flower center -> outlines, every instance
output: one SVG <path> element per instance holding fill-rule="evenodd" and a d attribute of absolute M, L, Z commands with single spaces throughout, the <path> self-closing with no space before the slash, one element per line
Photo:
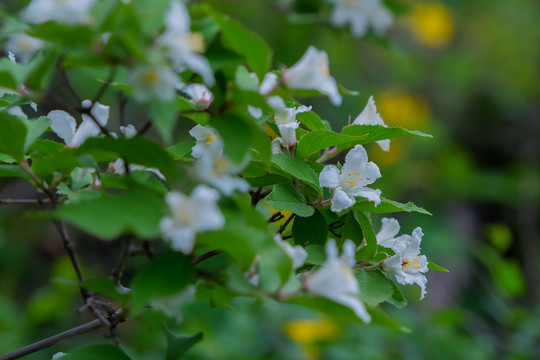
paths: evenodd
<path fill-rule="evenodd" d="M 208 145 L 209 145 L 215 142 L 215 137 L 211 135 L 206 135 L 207 142 L 205 143 Z"/>
<path fill-rule="evenodd" d="M 204 37 L 202 33 L 194 32 L 196 33 L 190 33 L 185 36 L 185 41 L 187 45 L 188 45 L 192 52 L 197 53 L 203 53 L 204 51 Z"/>
<path fill-rule="evenodd" d="M 344 183 L 351 189 L 355 187 L 355 186 L 359 186 L 359 182 L 365 179 L 361 178 L 358 171 L 354 171 L 353 173 L 348 173 L 347 176 L 346 180 L 344 180 Z"/>
<path fill-rule="evenodd" d="M 322 74 L 323 76 L 327 77 L 329 76 L 329 72 L 328 63 L 323 59 L 322 59 L 318 61 L 316 67 L 318 72 Z"/>
<path fill-rule="evenodd" d="M 174 219 L 175 217 L 176 221 L 185 226 L 189 226 L 192 222 L 191 215 L 189 211 L 178 211 L 174 214 Z"/>
<path fill-rule="evenodd" d="M 421 267 L 421 265 L 419 263 L 419 259 L 418 257 L 414 257 L 411 264 L 411 261 L 407 259 L 405 259 L 402 263 L 403 270 L 407 269 L 410 265 L 412 265 L 412 267 L 416 269 L 420 269 Z"/>
<path fill-rule="evenodd" d="M 147 73 L 143 76 L 145 82 L 149 84 L 153 85 L 157 83 L 159 79 L 159 76 L 157 72 L 156 71 L 152 71 Z"/>

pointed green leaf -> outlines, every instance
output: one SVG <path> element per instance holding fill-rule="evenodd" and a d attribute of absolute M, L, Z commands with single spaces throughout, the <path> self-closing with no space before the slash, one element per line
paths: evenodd
<path fill-rule="evenodd" d="M 283 155 L 272 155 L 272 162 L 274 166 L 295 178 L 296 178 L 308 184 L 319 193 L 321 191 L 318 177 L 314 170 L 308 165 L 304 162 L 298 159 Z"/>
<path fill-rule="evenodd" d="M 266 201 L 276 209 L 290 211 L 300 216 L 306 217 L 311 216 L 314 212 L 314 208 L 306 204 L 306 198 L 300 193 L 289 183 L 284 184 L 279 184 L 275 185 L 274 189 Z"/>
<path fill-rule="evenodd" d="M 430 269 L 436 271 L 449 272 L 449 270 L 430 261 L 428 263 L 428 269 Z"/>
<path fill-rule="evenodd" d="M 364 198 L 357 198 L 356 202 L 351 208 L 358 211 L 366 212 L 377 213 L 387 213 L 404 212 L 416 212 L 428 215 L 432 215 L 428 211 L 422 208 L 417 206 L 411 202 L 405 204 L 397 202 L 392 200 L 386 199 L 381 197 L 381 202 L 379 205 L 375 206 L 373 202 L 371 202 Z"/>
<path fill-rule="evenodd" d="M 407 130 L 403 128 L 397 127 L 390 128 L 379 125 L 351 125 L 343 128 L 342 133 L 343 135 L 358 136 L 365 136 L 365 137 L 362 143 L 369 143 L 380 140 L 395 138 L 395 137 L 412 136 L 427 137 L 431 138 L 432 136 L 428 134 L 423 133 L 419 131 L 413 131 Z"/>
<path fill-rule="evenodd" d="M 386 300 L 393 294 L 392 286 L 387 278 L 380 270 L 370 271 L 366 271 L 362 269 L 355 269 L 354 272 L 359 285 L 360 291 L 359 298 L 369 306 L 373 307 Z"/>
<path fill-rule="evenodd" d="M 349 135 L 338 134 L 332 131 L 324 130 L 317 130 L 310 132 L 300 138 L 297 147 L 296 154 L 299 158 L 303 158 L 326 148 L 337 145 L 342 145 L 343 148 L 352 147 L 357 144 L 365 143 L 366 135 L 355 136 Z"/>
<path fill-rule="evenodd" d="M 167 351 L 166 355 L 165 360 L 177 360 L 181 358 L 188 350 L 203 339 L 203 334 L 201 331 L 193 336 L 176 336 L 170 332 L 170 330 L 164 327 L 164 331 L 167 338 Z"/>
<path fill-rule="evenodd" d="M 372 258 L 376 254 L 377 248 L 377 244 L 375 232 L 374 232 L 369 215 L 363 212 L 355 212 L 358 221 L 361 227 L 364 238 L 366 241 L 366 245 L 357 252 L 356 257 L 357 260 L 367 260 Z"/>
<path fill-rule="evenodd" d="M 28 130 L 26 137 L 24 148 L 26 152 L 34 143 L 49 127 L 51 123 L 51 120 L 44 116 L 34 119 L 29 120 L 24 118 L 24 121 Z"/>
<path fill-rule="evenodd" d="M 6 112 L 2 111 L 0 113 L 0 152 L 10 155 L 16 160 L 19 161 L 23 160 L 24 155 L 25 141 L 27 133 L 27 128 L 25 124 L 21 119 Z"/>

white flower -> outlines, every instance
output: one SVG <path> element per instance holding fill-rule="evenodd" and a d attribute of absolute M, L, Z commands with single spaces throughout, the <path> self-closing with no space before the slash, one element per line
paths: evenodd
<path fill-rule="evenodd" d="M 91 116 L 87 114 L 82 113 L 82 121 L 77 127 L 77 122 L 71 115 L 64 111 L 60 110 L 54 110 L 48 113 L 47 116 L 52 121 L 51 128 L 69 147 L 77 147 L 83 143 L 87 138 L 94 137 L 100 134 L 101 130 L 97 123 L 104 127 L 107 123 L 109 118 L 109 106 L 103 105 L 98 102 L 92 104 L 90 100 L 83 100 L 82 105 L 83 109 L 89 110 Z"/>
<path fill-rule="evenodd" d="M 284 251 L 293 261 L 293 270 L 300 268 L 304 263 L 308 255 L 306 251 L 303 247 L 299 245 L 293 246 L 288 242 L 283 240 L 279 234 L 274 235 L 274 239 L 277 243 Z"/>
<path fill-rule="evenodd" d="M 204 50 L 204 38 L 202 33 L 194 33 L 190 32 L 190 17 L 184 4 L 178 1 L 171 1 L 171 5 L 165 17 L 166 26 L 166 30 L 156 41 L 168 50 L 168 55 L 177 70 L 181 71 L 188 69 L 201 75 L 207 85 L 212 86 L 215 82 L 212 70 L 208 61 L 204 56 L 200 55 Z"/>
<path fill-rule="evenodd" d="M 367 104 L 363 110 L 356 118 L 351 125 L 379 125 L 387 127 L 380 115 L 377 113 L 377 109 L 372 95 L 369 99 Z M 376 142 L 380 147 L 383 151 L 389 151 L 390 146 L 390 142 L 389 138 L 384 140 L 376 141 Z"/>
<path fill-rule="evenodd" d="M 331 15 L 331 21 L 335 26 L 342 27 L 350 22 L 352 34 L 357 37 L 361 37 L 365 35 L 370 26 L 378 33 L 382 33 L 390 27 L 393 21 L 392 13 L 386 8 L 381 0 L 331 0 L 335 6 Z"/>
<path fill-rule="evenodd" d="M 32 37 L 24 33 L 10 35 L 6 42 L 5 48 L 8 53 L 12 53 L 13 57 L 13 60 L 17 60 L 21 64 L 27 64 L 31 60 L 35 53 L 43 48 L 44 44 L 42 40 Z"/>
<path fill-rule="evenodd" d="M 171 216 L 167 216 L 162 219 L 160 223 L 160 230 L 166 240 L 170 242 L 171 247 L 175 250 L 188 254 L 192 252 L 194 247 L 196 234 L 203 231 L 222 228 L 226 221 L 217 204 L 220 196 L 217 191 L 204 185 L 200 185 L 195 188 L 193 192 L 188 196 L 177 191 L 172 191 L 168 193 L 165 199 L 171 212 Z"/>
<path fill-rule="evenodd" d="M 225 195 L 231 195 L 236 190 L 243 192 L 247 192 L 250 188 L 249 184 L 244 179 L 240 178 L 235 174 L 239 173 L 245 166 L 245 163 L 240 165 L 233 164 L 230 160 L 223 156 L 216 157 L 208 154 L 203 154 L 195 163 L 195 171 L 200 180 L 218 189 Z"/>
<path fill-rule="evenodd" d="M 285 70 L 283 74 L 283 81 L 290 89 L 311 89 L 316 90 L 323 94 L 329 96 L 331 102 L 335 105 L 340 105 L 342 101 L 342 97 L 339 93 L 335 79 L 329 73 L 329 65 L 327 52 L 319 50 L 312 46 L 310 46 L 300 60 L 290 68 Z"/>
<path fill-rule="evenodd" d="M 383 269 L 387 272 L 396 276 L 396 280 L 401 284 L 411 284 L 415 283 L 421 287 L 421 299 L 425 296 L 426 292 L 425 287 L 428 279 L 422 274 L 428 271 L 428 263 L 425 255 L 420 255 L 420 244 L 422 239 L 423 233 L 419 226 L 413 231 L 412 236 L 407 235 L 403 235 L 393 240 L 392 249 L 396 254 L 388 259 L 383 261 Z"/>
<path fill-rule="evenodd" d="M 125 126 L 120 126 L 120 131 L 124 136 L 124 137 L 129 139 L 134 137 L 137 135 L 137 131 L 135 127 L 131 124 L 129 124 Z"/>
<path fill-rule="evenodd" d="M 152 299 L 149 304 L 151 307 L 162 312 L 167 316 L 175 319 L 177 323 L 181 323 L 184 317 L 181 308 L 182 305 L 190 303 L 194 301 L 195 299 L 196 288 L 195 285 L 189 285 L 177 294 L 171 296 Z"/>
<path fill-rule="evenodd" d="M 22 18 L 30 23 L 39 24 L 51 21 L 72 25 L 83 24 L 89 22 L 89 11 L 97 0 L 34 0 L 22 11 Z"/>
<path fill-rule="evenodd" d="M 399 232 L 400 228 L 399 222 L 393 218 L 382 218 L 382 224 L 381 228 L 379 232 L 376 236 L 376 240 L 378 245 L 392 249 L 394 249 L 394 245 L 395 245 L 399 238 L 396 238 L 396 236 Z"/>
<path fill-rule="evenodd" d="M 271 141 L 271 150 L 272 154 L 285 154 L 285 147 L 283 143 L 283 140 L 279 137 L 278 137 Z"/>
<path fill-rule="evenodd" d="M 204 110 L 208 108 L 211 103 L 214 99 L 214 97 L 210 90 L 205 85 L 201 84 L 187 84 L 179 89 L 190 97 L 189 102 L 195 106 L 198 109 Z"/>
<path fill-rule="evenodd" d="M 58 352 L 56 353 L 52 356 L 52 360 L 55 360 L 60 358 L 66 355 L 69 355 L 66 353 L 62 352 Z"/>
<path fill-rule="evenodd" d="M 168 101 L 173 100 L 176 92 L 176 88 L 179 82 L 178 75 L 166 67 L 148 66 L 141 66 L 134 68 L 128 76 L 127 81 L 129 83 L 134 87 L 134 94 L 136 99 L 143 102 L 153 99 L 158 99 L 164 101 Z"/>
<path fill-rule="evenodd" d="M 203 126 L 199 124 L 192 128 L 188 133 L 197 140 L 196 144 L 192 149 L 192 153 L 191 153 L 194 158 L 199 158 L 206 154 L 215 157 L 220 157 L 223 153 L 223 141 L 221 137 L 215 129 L 210 126 Z"/>
<path fill-rule="evenodd" d="M 296 130 L 300 124 L 296 119 L 296 114 L 304 112 L 311 111 L 311 106 L 307 107 L 303 105 L 297 108 L 286 108 L 282 110 L 277 112 L 274 117 L 275 122 L 278 127 L 282 140 L 283 144 L 287 146 L 295 145 L 297 141 L 296 136 Z"/>
<path fill-rule="evenodd" d="M 355 263 L 355 245 L 351 240 L 347 240 L 343 246 L 343 254 L 338 258 L 338 251 L 334 239 L 329 239 L 326 245 L 326 261 L 312 276 L 307 279 L 306 286 L 309 291 L 313 294 L 322 296 L 348 307 L 353 310 L 356 315 L 366 323 L 370 322 L 371 318 L 362 302 L 358 299 L 359 290 L 359 286 L 351 268 Z"/>
<path fill-rule="evenodd" d="M 320 186 L 336 190 L 335 191 L 331 201 L 332 207 L 332 211 L 339 212 L 352 206 L 356 201 L 355 197 L 363 197 L 375 203 L 375 207 L 381 202 L 380 197 L 381 190 L 374 190 L 365 186 L 373 183 L 377 179 L 381 177 L 380 171 L 376 164 L 367 161 L 368 159 L 365 149 L 361 145 L 357 145 L 346 155 L 344 164 L 341 171 L 334 165 L 325 166 L 319 176 Z"/>
<path fill-rule="evenodd" d="M 249 73 L 250 77 L 254 80 L 254 86 L 257 87 L 259 94 L 265 96 L 269 94 L 277 85 L 279 80 L 277 75 L 273 73 L 267 73 L 264 78 L 261 84 L 259 86 L 259 79 L 255 73 Z M 285 104 L 282 98 L 276 95 L 277 96 L 271 96 L 267 98 L 267 102 L 269 106 L 276 110 L 285 108 Z M 248 106 L 248 111 L 253 118 L 259 119 L 263 114 L 262 109 L 249 105 Z"/>

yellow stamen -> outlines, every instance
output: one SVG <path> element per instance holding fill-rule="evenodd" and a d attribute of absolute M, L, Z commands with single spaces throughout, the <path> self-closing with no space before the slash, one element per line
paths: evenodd
<path fill-rule="evenodd" d="M 157 83 L 159 79 L 159 76 L 157 72 L 156 71 L 152 71 L 147 73 L 143 76 L 145 82 L 152 85 Z"/>
<path fill-rule="evenodd" d="M 317 64 L 317 69 L 322 75 L 326 77 L 330 75 L 329 72 L 329 70 L 327 64 L 324 60 L 319 60 Z"/>
<path fill-rule="evenodd" d="M 198 53 L 203 53 L 205 49 L 204 44 L 204 37 L 202 33 L 194 32 L 196 33 L 191 33 L 186 35 L 185 40 L 193 52 Z"/>
<path fill-rule="evenodd" d="M 205 144 L 209 145 L 213 143 L 214 141 L 215 143 L 215 138 L 211 135 L 206 135 L 207 143 Z"/>
<path fill-rule="evenodd" d="M 403 270 L 404 269 L 406 269 L 410 264 L 409 260 L 404 260 L 402 263 Z"/>

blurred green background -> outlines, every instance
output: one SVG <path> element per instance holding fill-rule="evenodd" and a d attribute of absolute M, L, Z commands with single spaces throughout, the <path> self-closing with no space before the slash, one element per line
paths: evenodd
<path fill-rule="evenodd" d="M 212 329 L 185 357 L 189 359 L 534 359 L 540 358 L 540 247 L 539 210 L 540 191 L 540 3 L 536 0 L 488 0 L 416 1 L 394 0 L 386 2 L 397 12 L 395 24 L 384 38 L 370 33 L 366 38 L 354 38 L 347 29 L 334 29 L 318 11 L 328 6 L 317 0 L 280 1 L 218 0 L 208 2 L 262 36 L 274 50 L 274 68 L 292 65 L 311 44 L 329 53 L 331 72 L 341 85 L 360 92 L 358 97 L 346 97 L 343 106 L 335 109 L 324 97 L 308 103 L 338 131 L 359 113 L 372 94 L 386 124 L 431 133 L 434 139 L 407 138 L 392 140 L 390 153 L 384 153 L 375 145 L 368 148 L 369 157 L 379 165 L 383 176 L 376 184 L 388 197 L 402 202 L 412 201 L 430 211 L 434 216 L 399 215 L 403 234 L 420 225 L 424 232 L 423 251 L 432 261 L 449 269 L 449 273 L 428 272 L 427 297 L 420 302 L 418 287 L 404 287 L 410 305 L 402 309 L 386 308 L 410 333 L 373 326 L 337 324 L 296 306 L 273 304 L 262 307 L 240 299 L 232 305 L 238 310 L 210 309 L 201 301 L 185 307 L 186 321 L 178 330 L 186 334 Z M 22 216 L 29 206 L 0 205 L 0 354 L 73 326 L 87 317 L 73 311 L 79 304 L 77 290 L 54 279 L 74 277 L 51 223 Z M 132 327 L 129 322 L 119 329 L 135 359 L 155 359 L 159 356 L 155 349 L 166 344 L 157 323 L 140 323 Z M 80 235 L 79 246 L 88 273 L 103 274 L 103 254 L 119 252 L 118 244 L 97 244 Z M 99 333 L 60 344 L 27 359 L 44 359 L 78 344 L 104 340 Z M 29 185 L 1 180 L 0 196 L 28 195 Z"/>

